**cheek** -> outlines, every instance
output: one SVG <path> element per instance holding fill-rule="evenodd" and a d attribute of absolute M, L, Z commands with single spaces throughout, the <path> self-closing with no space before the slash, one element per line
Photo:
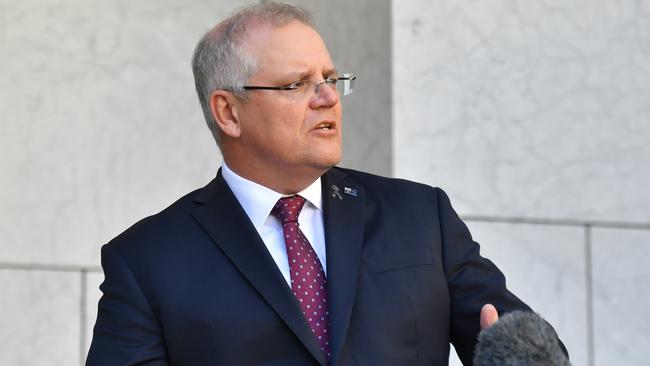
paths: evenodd
<path fill-rule="evenodd" d="M 281 124 L 276 127 L 281 129 L 287 137 L 294 137 L 296 138 L 305 133 L 309 127 L 308 123 L 305 122 L 308 111 L 301 106 L 293 105 L 287 105 L 286 108 L 280 111 L 281 115 Z"/>
<path fill-rule="evenodd" d="M 340 103 L 337 104 L 337 105 L 332 108 L 332 111 L 333 117 L 338 123 L 339 127 L 342 127 L 343 121 L 342 116 L 343 118 L 343 112 L 342 107 Z M 339 128 L 339 135 L 341 132 L 341 128 Z"/>
<path fill-rule="evenodd" d="M 342 115 L 342 105 L 339 100 L 339 103 L 333 108 L 336 115 L 340 118 Z"/>

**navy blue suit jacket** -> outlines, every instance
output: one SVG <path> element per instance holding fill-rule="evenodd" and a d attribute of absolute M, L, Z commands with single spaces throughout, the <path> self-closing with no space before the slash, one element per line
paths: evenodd
<path fill-rule="evenodd" d="M 326 360 L 302 314 L 298 303 L 258 234 L 219 172 L 216 178 L 205 187 L 185 196 L 161 212 L 137 223 L 102 248 L 102 264 L 105 274 L 94 335 L 87 361 L 89 366 L 110 365 L 327 365 Z M 332 354 L 331 365 L 447 365 L 451 340 L 464 364 L 470 364 L 479 328 L 479 312 L 484 303 L 493 303 L 501 313 L 528 307 L 507 290 L 502 273 L 488 260 L 479 256 L 479 249 L 442 190 L 407 181 L 380 177 L 352 170 L 332 168 L 322 178 Z M 332 194 L 331 185 L 339 187 L 342 199 Z M 342 193 L 345 186 L 356 191 L 356 196 Z"/>

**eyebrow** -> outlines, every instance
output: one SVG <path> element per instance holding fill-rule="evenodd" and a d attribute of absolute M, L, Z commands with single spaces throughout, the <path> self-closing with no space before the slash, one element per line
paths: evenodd
<path fill-rule="evenodd" d="M 334 75 L 338 74 L 338 70 L 334 67 L 329 69 L 328 69 L 324 71 L 323 75 L 326 76 Z"/>
<path fill-rule="evenodd" d="M 292 78 L 294 79 L 292 80 L 304 80 L 309 79 L 313 72 L 311 69 L 309 69 L 295 73 L 290 76 L 287 77 Z M 323 76 L 329 76 L 338 74 L 337 68 L 333 67 L 332 68 L 328 68 L 323 71 Z M 294 78 L 293 75 L 298 75 Z"/>

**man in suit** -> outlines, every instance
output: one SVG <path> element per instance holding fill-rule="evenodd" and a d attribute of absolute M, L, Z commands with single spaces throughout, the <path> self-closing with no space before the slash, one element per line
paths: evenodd
<path fill-rule="evenodd" d="M 87 365 L 446 365 L 451 341 L 463 362 L 470 365 L 477 334 L 502 312 L 529 308 L 506 289 L 503 274 L 489 261 L 479 256 L 479 249 L 442 190 L 420 184 L 334 167 L 341 160 L 341 97 L 351 92 L 354 75 L 338 73 L 320 36 L 313 28 L 308 12 L 286 4 L 263 2 L 239 10 L 207 33 L 198 44 L 192 63 L 197 89 L 208 124 L 222 152 L 224 162 L 213 182 L 183 197 L 168 208 L 135 224 L 101 249 L 105 279 Z"/>

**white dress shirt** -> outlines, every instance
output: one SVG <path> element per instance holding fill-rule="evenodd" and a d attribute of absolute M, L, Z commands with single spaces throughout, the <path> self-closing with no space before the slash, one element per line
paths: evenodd
<path fill-rule="evenodd" d="M 290 271 L 281 222 L 275 216 L 271 215 L 271 210 L 279 199 L 285 195 L 239 176 L 229 168 L 224 162 L 222 166 L 222 176 L 232 191 L 260 236 L 289 286 L 291 286 Z M 327 273 L 326 262 L 326 256 L 322 204 L 321 178 L 319 178 L 303 191 L 296 193 L 307 200 L 299 216 L 298 221 L 301 230 L 311 244 L 319 259 L 325 273 Z"/>

